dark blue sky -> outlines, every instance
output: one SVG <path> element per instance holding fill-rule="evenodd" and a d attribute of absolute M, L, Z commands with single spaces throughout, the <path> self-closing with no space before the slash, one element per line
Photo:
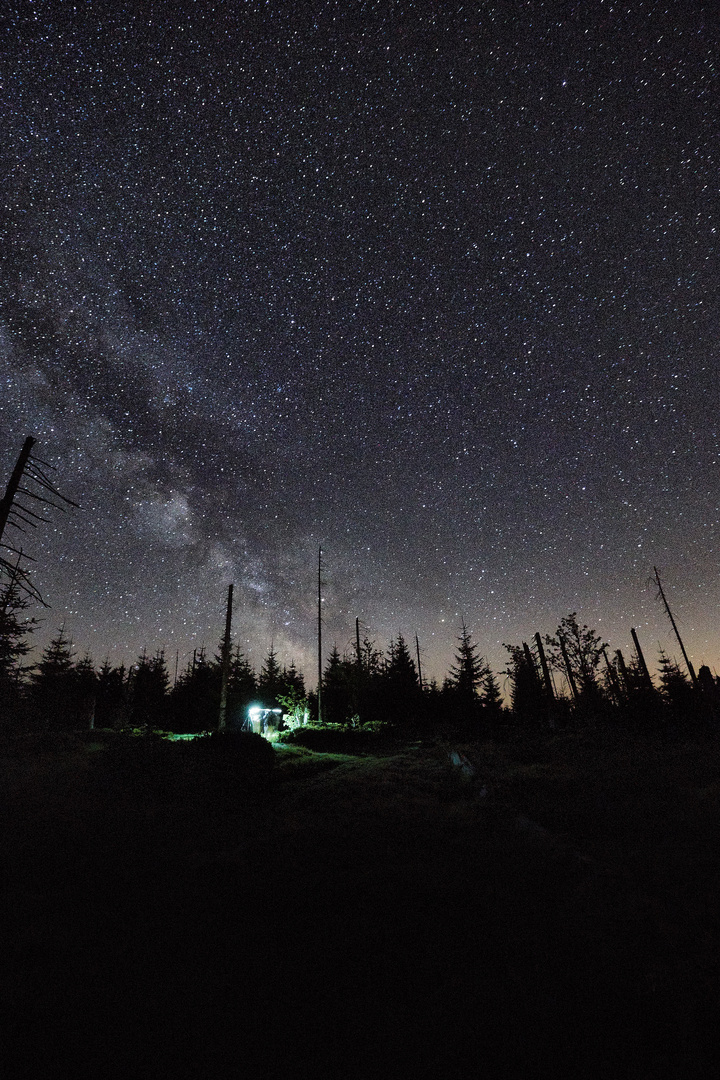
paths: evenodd
<path fill-rule="evenodd" d="M 398 633 L 420 636 L 430 674 L 445 675 L 462 616 L 496 670 L 505 664 L 501 644 L 549 631 L 571 610 L 628 653 L 633 624 L 653 659 L 658 640 L 677 653 L 649 577 L 658 564 L 695 662 L 718 665 L 719 345 L 718 21 L 711 5 L 580 3 L 271 3 L 19 4 L 1 32 L 2 307 L 0 311 L 0 463 L 7 474 L 27 433 L 83 508 L 33 536 L 37 583 L 52 605 L 48 630 L 63 620 L 80 649 L 118 660 L 164 645 L 172 655 L 219 638 L 226 584 L 236 584 L 236 633 L 258 665 L 273 638 L 282 656 L 314 671 L 314 573 L 319 543 L 326 557 L 326 641 L 346 647 L 358 615 L 381 646 Z"/>

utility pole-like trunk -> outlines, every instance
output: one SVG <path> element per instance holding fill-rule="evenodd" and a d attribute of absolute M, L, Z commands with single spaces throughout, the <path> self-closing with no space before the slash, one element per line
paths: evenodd
<path fill-rule="evenodd" d="M 681 651 L 692 680 L 693 686 L 697 687 L 698 683 L 694 668 L 687 654 L 672 613 L 664 593 L 657 567 L 654 566 L 655 578 L 659 591 L 660 596 L 663 602 L 673 630 L 680 646 Z"/>
<path fill-rule="evenodd" d="M 364 704 L 363 699 L 363 670 L 360 635 L 360 622 L 359 617 L 356 616 L 355 625 L 356 663 L 357 691 L 357 702 L 358 718 L 362 723 L 363 715 L 363 708 Z"/>
<path fill-rule="evenodd" d="M 233 583 L 228 588 L 225 628 L 222 647 L 222 675 L 218 727 L 221 731 L 226 729 L 227 723 L 227 700 L 231 653 L 231 633 L 232 617 Z"/>
<path fill-rule="evenodd" d="M 631 627 L 631 633 L 635 647 L 640 669 L 649 689 L 654 691 L 654 688 L 650 674 L 635 629 Z"/>
<path fill-rule="evenodd" d="M 323 673 L 322 666 L 322 571 L 322 547 L 319 548 L 318 563 L 317 604 L 317 630 L 318 652 L 318 686 L 317 690 L 318 712 L 318 723 L 322 723 L 322 677 Z"/>
<path fill-rule="evenodd" d="M 27 437 L 25 441 L 10 478 L 3 498 L 0 502 L 0 540 L 2 538 L 7 521 L 33 446 L 36 441 L 33 437 Z"/>
<path fill-rule="evenodd" d="M 540 633 L 536 632 L 534 636 L 541 665 L 546 692 L 549 700 L 554 703 L 555 697 L 554 690 L 548 665 L 541 639 Z"/>

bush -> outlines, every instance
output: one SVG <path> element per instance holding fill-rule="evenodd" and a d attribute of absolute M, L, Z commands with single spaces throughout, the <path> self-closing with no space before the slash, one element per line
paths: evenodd
<path fill-rule="evenodd" d="M 285 744 L 297 745 L 316 752 L 348 754 L 357 754 L 370 753 L 378 749 L 387 725 L 377 722 L 354 726 L 331 724 L 298 727 L 290 731 L 280 732 L 279 741 Z"/>
<path fill-rule="evenodd" d="M 275 763 L 275 756 L 271 745 L 261 737 L 252 733 L 212 733 L 190 740 L 171 740 L 156 732 L 145 734 L 128 732 L 107 743 L 106 766 L 122 788 L 135 793 L 138 798 L 158 799 L 163 802 L 181 799 L 208 806 L 231 807 L 241 801 L 244 796 L 260 789 L 267 783 Z"/>
<path fill-rule="evenodd" d="M 250 731 L 216 731 L 189 742 L 175 744 L 193 748 L 210 758 L 218 759 L 224 756 L 236 763 L 268 770 L 274 766 L 275 755 L 271 745 L 263 736 Z"/>

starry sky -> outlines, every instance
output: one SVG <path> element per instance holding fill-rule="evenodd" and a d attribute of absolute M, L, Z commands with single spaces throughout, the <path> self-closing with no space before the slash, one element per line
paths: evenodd
<path fill-rule="evenodd" d="M 323 545 L 325 641 L 350 646 L 356 615 L 381 648 L 399 633 L 419 636 L 427 675 L 443 679 L 463 617 L 496 671 L 507 663 L 502 644 L 549 632 L 572 610 L 628 656 L 634 625 L 653 665 L 659 643 L 679 654 L 650 577 L 657 564 L 693 661 L 720 668 L 718 406 L 720 305 L 719 20 L 714 3 L 594 2 L 284 2 L 16 2 L 0 27 L 0 233 L 0 470 L 7 477 L 25 436 L 32 433 L 63 491 L 83 505 L 23 540 L 37 561 L 33 579 L 49 603 L 39 644 L 63 621 L 79 650 L 120 663 L 162 646 L 181 658 L 221 637 L 227 584 L 235 582 L 235 635 L 258 668 L 270 644 L 314 679 L 317 552 Z"/>

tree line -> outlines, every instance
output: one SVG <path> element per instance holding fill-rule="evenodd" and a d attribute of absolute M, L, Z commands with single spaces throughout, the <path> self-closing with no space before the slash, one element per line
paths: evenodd
<path fill-rule="evenodd" d="M 307 692 L 302 674 L 294 664 L 282 665 L 272 645 L 257 672 L 237 645 L 231 651 L 227 673 L 227 727 L 236 730 L 246 724 L 250 704 L 281 711 L 274 725 L 296 726 L 307 722 L 357 726 L 377 722 L 428 733 L 443 726 L 461 727 L 471 737 L 500 737 L 514 732 L 551 731 L 573 724 L 600 719 L 645 731 L 669 725 L 708 725 L 720 718 L 720 682 L 705 666 L 692 678 L 662 649 L 655 678 L 651 677 L 636 635 L 634 652 L 626 660 L 619 649 L 610 658 L 607 643 L 572 613 L 562 619 L 554 634 L 507 646 L 507 667 L 496 675 L 487 664 L 464 621 L 458 636 L 453 664 L 442 684 L 424 679 L 402 633 L 383 651 L 368 637 L 343 654 L 333 645 L 322 673 L 322 714 L 319 718 L 317 692 Z M 32 634 L 38 624 L 27 612 L 31 599 L 12 575 L 0 592 L 0 720 L 5 731 L 102 728 L 160 730 L 193 733 L 218 727 L 223 669 L 223 645 L 211 656 L 199 649 L 185 668 L 171 678 L 165 652 L 143 653 L 133 664 L 113 666 L 106 660 L 98 668 L 88 654 L 78 656 L 62 627 L 35 663 L 29 662 Z"/>
<path fill-rule="evenodd" d="M 98 669 L 87 654 L 78 658 L 62 627 L 35 664 L 27 662 L 37 621 L 26 612 L 32 601 L 44 602 L 23 566 L 29 555 L 2 539 L 6 524 L 22 533 L 46 520 L 39 511 L 50 507 L 58 511 L 77 505 L 58 490 L 51 476 L 52 467 L 34 454 L 35 438 L 26 438 L 0 504 L 0 726 L 8 730 L 99 727 L 165 729 L 188 733 L 244 725 L 250 703 L 279 711 L 287 726 L 318 722 L 354 726 L 378 721 L 400 727 L 430 728 L 437 724 L 462 725 L 470 736 L 495 736 L 513 731 L 548 730 L 597 718 L 650 731 L 666 725 L 709 725 L 720 719 L 720 682 L 705 665 L 694 673 L 655 567 L 655 582 L 682 653 L 685 669 L 661 649 L 655 679 L 651 676 L 634 628 L 632 653 L 626 661 L 619 648 L 610 658 L 607 643 L 572 613 L 561 620 L 554 635 L 535 634 L 530 643 L 506 644 L 508 666 L 498 675 L 488 666 L 464 621 L 457 640 L 454 663 L 442 684 L 421 678 L 419 646 L 416 663 L 401 633 L 384 652 L 357 631 L 354 649 L 343 654 L 334 645 L 324 666 L 319 662 L 318 692 L 306 693 L 303 677 L 294 665 L 282 666 L 272 645 L 258 673 L 237 646 L 232 652 L 229 639 L 232 585 L 229 590 L 226 635 L 213 658 L 202 649 L 171 683 L 164 652 L 143 653 L 134 664 L 113 666 L 106 660 Z M 318 559 L 319 655 L 322 556 Z"/>

